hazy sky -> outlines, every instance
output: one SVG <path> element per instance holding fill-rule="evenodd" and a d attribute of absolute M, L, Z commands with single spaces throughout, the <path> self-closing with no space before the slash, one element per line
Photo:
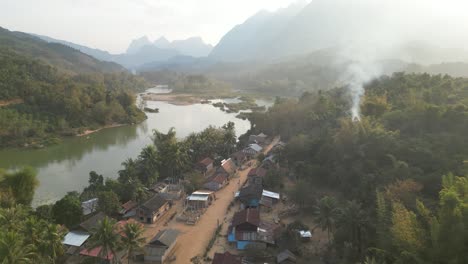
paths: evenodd
<path fill-rule="evenodd" d="M 152 40 L 164 35 L 170 40 L 187 38 L 193 36 L 201 36 L 205 42 L 215 45 L 224 34 L 234 26 L 241 23 L 250 16 L 263 8 L 272 11 L 297 1 L 294 0 L 0 0 L 0 26 L 14 30 L 40 34 L 118 53 L 125 51 L 129 43 L 133 39 L 146 35 Z"/>

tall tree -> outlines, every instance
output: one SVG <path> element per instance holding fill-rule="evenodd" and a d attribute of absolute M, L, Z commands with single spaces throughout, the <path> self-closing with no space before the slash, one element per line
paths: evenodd
<path fill-rule="evenodd" d="M 115 261 L 117 250 L 119 247 L 120 241 L 120 237 L 115 228 L 116 224 L 115 220 L 111 218 L 106 217 L 101 221 L 100 221 L 96 229 L 92 230 L 92 235 L 89 240 L 88 249 L 93 249 L 97 247 L 101 247 L 100 256 L 108 261 Z"/>
<path fill-rule="evenodd" d="M 331 234 L 335 227 L 336 222 L 339 216 L 339 210 L 335 198 L 329 196 L 325 196 L 319 200 L 314 208 L 314 213 L 316 217 L 316 220 L 318 224 L 322 229 L 327 231 L 328 240 L 331 241 Z"/>
<path fill-rule="evenodd" d="M 17 203 L 25 205 L 30 205 L 33 199 L 35 190 L 39 183 L 36 176 L 37 173 L 30 167 L 26 167 L 16 172 L 6 173 L 1 183 L 4 188 L 11 190 L 14 198 Z"/>
<path fill-rule="evenodd" d="M 141 224 L 137 223 L 127 222 L 123 227 L 121 240 L 122 242 L 122 246 L 127 252 L 128 259 L 128 263 L 130 264 L 130 260 L 134 258 L 134 254 L 138 251 L 142 249 L 145 243 L 145 239 L 143 236 L 144 229 L 143 229 Z"/>
<path fill-rule="evenodd" d="M 52 209 L 52 214 L 55 222 L 59 224 L 63 224 L 69 228 L 73 228 L 75 226 L 80 223 L 83 214 L 81 204 L 78 193 L 74 192 L 69 192 L 61 199 L 55 203 Z"/>
<path fill-rule="evenodd" d="M 24 236 L 14 231 L 10 231 L 2 230 L 0 233 L 0 262 L 3 264 L 30 264 L 34 263 L 33 258 L 34 260 L 35 255 L 31 244 L 24 244 L 23 241 Z"/>

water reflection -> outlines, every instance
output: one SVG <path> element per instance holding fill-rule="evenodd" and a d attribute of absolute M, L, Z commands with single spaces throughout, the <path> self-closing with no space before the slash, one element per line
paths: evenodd
<path fill-rule="evenodd" d="M 119 169 L 121 169 L 121 162 L 131 157 L 136 157 L 144 146 L 151 143 L 152 130 L 157 129 L 161 131 L 165 131 L 174 126 L 178 137 L 183 138 L 193 132 L 199 132 L 210 125 L 221 126 L 230 121 L 235 123 L 237 136 L 245 133 L 250 127 L 250 122 L 236 118 L 236 114 L 223 112 L 209 104 L 198 104 L 183 106 L 178 106 L 162 102 L 148 102 L 149 107 L 159 108 L 160 113 L 148 113 L 148 119 L 140 124 L 105 129 L 85 137 L 67 138 L 60 144 L 42 149 L 33 149 L 23 150 L 13 149 L 0 151 L 0 167 L 11 169 L 27 165 L 34 167 L 38 170 L 38 177 L 40 184 L 36 192 L 34 203 L 36 205 L 62 197 L 67 191 L 80 190 L 87 184 L 89 171 L 94 170 L 106 177 L 116 178 Z"/>

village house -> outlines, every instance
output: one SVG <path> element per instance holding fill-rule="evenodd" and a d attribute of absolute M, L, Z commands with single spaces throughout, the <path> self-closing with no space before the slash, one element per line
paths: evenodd
<path fill-rule="evenodd" d="M 249 146 L 243 149 L 243 151 L 246 155 L 248 159 L 251 159 L 257 156 L 261 152 L 263 148 L 260 145 L 256 144 L 250 144 Z"/>
<path fill-rule="evenodd" d="M 249 179 L 251 177 L 259 177 L 264 178 L 266 176 L 267 172 L 266 168 L 258 167 L 257 168 L 253 168 L 249 171 L 248 175 Z"/>
<path fill-rule="evenodd" d="M 281 264 L 291 264 L 296 263 L 297 257 L 290 251 L 286 249 L 278 254 L 276 258 L 276 263 Z"/>
<path fill-rule="evenodd" d="M 75 231 L 71 231 L 66 234 L 62 243 L 63 244 L 65 245 L 67 254 L 73 255 L 78 253 L 80 249 L 90 236 L 90 233 L 84 231 L 80 231 L 74 230 Z"/>
<path fill-rule="evenodd" d="M 169 210 L 171 206 L 167 200 L 163 199 L 160 195 L 157 194 L 155 195 L 140 206 L 139 207 L 137 211 L 137 215 L 141 222 L 144 222 L 150 224 L 154 223 L 161 217 Z"/>
<path fill-rule="evenodd" d="M 217 168 L 217 172 L 220 173 L 224 173 L 228 175 L 229 176 L 231 176 L 235 174 L 237 170 L 237 168 L 234 162 L 230 157 L 229 159 L 221 160 L 221 166 Z"/>
<path fill-rule="evenodd" d="M 274 169 L 278 168 L 278 166 L 275 161 L 275 156 L 273 155 L 268 155 L 262 162 L 261 167 L 267 169 L 267 170 Z"/>
<path fill-rule="evenodd" d="M 121 205 L 121 209 L 120 209 L 119 213 L 122 217 L 127 219 L 136 215 L 136 207 L 138 206 L 137 202 L 131 200 Z"/>
<path fill-rule="evenodd" d="M 98 206 L 98 198 L 94 198 L 89 200 L 88 200 L 81 203 L 82 211 L 84 216 L 86 216 L 90 214 L 95 212 L 97 210 Z"/>
<path fill-rule="evenodd" d="M 168 184 L 163 182 L 158 182 L 154 184 L 150 189 L 152 192 L 157 193 L 163 193 L 167 192 L 168 186 Z"/>
<path fill-rule="evenodd" d="M 157 233 L 155 237 L 151 239 L 149 243 L 145 247 L 144 259 L 145 263 L 164 263 L 170 255 L 177 242 L 177 239 L 179 235 L 179 231 L 174 229 L 166 229 Z"/>
<path fill-rule="evenodd" d="M 257 135 L 251 135 L 249 136 L 249 140 L 248 142 L 252 144 L 254 143 L 257 144 L 262 144 L 266 142 L 267 137 L 268 136 L 263 133 L 261 133 Z"/>
<path fill-rule="evenodd" d="M 271 208 L 272 207 L 280 201 L 280 194 L 278 193 L 273 192 L 265 190 L 262 191 L 262 196 L 260 201 L 260 205 Z"/>
<path fill-rule="evenodd" d="M 106 253 L 100 252 L 103 250 L 101 246 L 99 246 L 92 249 L 89 249 L 85 248 L 80 251 L 80 255 L 82 256 L 95 258 L 99 258 L 103 261 L 98 262 L 101 263 L 113 263 L 114 257 L 115 257 L 113 253 L 111 252 L 107 252 L 107 255 L 103 255 Z M 123 252 L 119 252 L 119 256 L 121 256 L 116 259 L 120 259 L 124 254 Z"/>
<path fill-rule="evenodd" d="M 241 203 L 241 208 L 256 208 L 259 206 L 261 198 L 262 198 L 263 186 L 260 184 L 250 184 L 248 185 L 243 187 L 236 195 L 236 196 Z"/>
<path fill-rule="evenodd" d="M 168 184 L 164 192 L 159 193 L 160 197 L 170 202 L 173 201 L 178 200 L 183 196 L 184 192 L 183 186 L 180 184 Z"/>
<path fill-rule="evenodd" d="M 195 192 L 194 192 L 186 198 L 186 205 L 187 209 L 192 210 L 197 210 L 204 209 L 210 206 L 213 201 L 215 197 L 213 192 L 211 191 L 197 191 Z"/>
<path fill-rule="evenodd" d="M 227 174 L 223 172 L 219 172 L 221 173 L 216 173 L 211 177 L 208 180 L 203 186 L 205 188 L 212 191 L 217 191 L 221 189 L 228 184 L 228 174 Z"/>
<path fill-rule="evenodd" d="M 99 212 L 86 220 L 80 224 L 80 228 L 85 231 L 90 233 L 95 229 L 98 227 L 99 222 L 101 222 L 106 216 L 103 212 Z"/>
<path fill-rule="evenodd" d="M 247 160 L 248 162 L 248 156 L 245 152 L 241 151 L 234 152 L 236 153 L 231 154 L 231 158 L 235 164 L 235 165 L 239 167 L 243 165 Z"/>
<path fill-rule="evenodd" d="M 253 208 L 249 208 L 238 212 L 234 214 L 231 225 L 228 230 L 228 241 L 231 243 L 235 243 L 238 250 L 244 250 L 248 244 L 256 244 L 258 232 L 257 231 L 259 227 L 260 223 L 260 218 L 259 211 Z"/>
<path fill-rule="evenodd" d="M 213 163 L 215 161 L 208 157 L 206 157 L 195 164 L 195 169 L 199 171 L 205 175 L 209 173 L 214 167 Z"/>
<path fill-rule="evenodd" d="M 242 264 L 242 257 L 237 255 L 234 255 L 227 251 L 224 253 L 215 253 L 212 262 L 212 264 Z"/>

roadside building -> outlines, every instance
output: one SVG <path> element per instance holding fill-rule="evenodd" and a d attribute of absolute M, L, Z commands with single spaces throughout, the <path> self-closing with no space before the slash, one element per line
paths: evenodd
<path fill-rule="evenodd" d="M 257 135 L 250 135 L 249 138 L 249 143 L 262 144 L 266 142 L 267 136 L 266 134 L 262 133 L 261 133 Z"/>
<path fill-rule="evenodd" d="M 260 202 L 261 205 L 271 208 L 272 207 L 280 201 L 280 194 L 278 193 L 273 192 L 265 190 L 262 191 L 262 196 Z"/>
<path fill-rule="evenodd" d="M 260 184 L 250 184 L 248 185 L 243 187 L 239 192 L 237 196 L 237 197 L 241 203 L 241 208 L 256 208 L 259 206 L 262 195 L 263 190 L 263 186 Z"/>
<path fill-rule="evenodd" d="M 237 255 L 231 254 L 231 253 L 227 251 L 224 253 L 215 253 L 212 262 L 212 264 L 242 264 L 242 257 Z"/>
<path fill-rule="evenodd" d="M 214 164 L 214 160 L 208 157 L 206 157 L 195 164 L 195 169 L 199 171 L 205 175 L 212 171 L 214 167 L 213 162 Z"/>
<path fill-rule="evenodd" d="M 256 167 L 258 168 L 253 168 L 249 171 L 248 175 L 249 179 L 251 177 L 259 177 L 264 178 L 266 175 L 268 171 L 264 168 L 260 167 Z"/>
<path fill-rule="evenodd" d="M 249 208 L 238 212 L 234 214 L 231 225 L 229 228 L 228 241 L 236 244 L 237 249 L 241 250 L 245 249 L 247 245 L 251 244 L 255 244 L 257 237 L 257 230 L 260 224 L 260 218 L 259 211 L 253 208 Z"/>
<path fill-rule="evenodd" d="M 145 263 L 163 263 L 167 260 L 171 253 L 177 242 L 177 239 L 179 235 L 179 231 L 174 229 L 166 229 L 157 233 L 155 237 L 153 237 L 150 241 L 145 247 L 144 259 Z"/>
<path fill-rule="evenodd" d="M 231 159 L 234 161 L 235 165 L 239 167 L 247 161 L 248 161 L 248 157 L 246 153 L 242 151 L 238 151 L 232 154 L 231 155 Z"/>
<path fill-rule="evenodd" d="M 281 264 L 291 264 L 296 263 L 297 259 L 297 257 L 290 251 L 286 249 L 278 254 L 276 258 L 276 263 Z"/>
<path fill-rule="evenodd" d="M 167 192 L 167 191 L 169 184 L 168 184 L 164 182 L 158 182 L 151 186 L 150 190 L 155 193 L 163 193 Z"/>
<path fill-rule="evenodd" d="M 187 209 L 193 210 L 197 210 L 204 209 L 210 206 L 214 199 L 214 193 L 211 191 L 198 191 L 194 192 L 186 198 L 186 205 Z"/>
<path fill-rule="evenodd" d="M 121 205 L 121 209 L 120 209 L 119 213 L 122 217 L 123 218 L 128 218 L 132 217 L 136 215 L 136 210 L 138 205 L 137 202 L 131 200 Z"/>
<path fill-rule="evenodd" d="M 137 215 L 141 222 L 146 222 L 144 223 L 150 224 L 154 223 L 161 217 L 170 209 L 170 205 L 168 201 L 162 198 L 160 195 L 157 194 L 155 195 L 140 206 L 139 206 L 137 211 Z"/>
<path fill-rule="evenodd" d="M 221 189 L 228 184 L 228 176 L 226 173 L 222 172 L 214 174 L 212 177 L 211 176 L 208 180 L 203 186 L 205 188 L 212 191 L 217 191 Z"/>
<path fill-rule="evenodd" d="M 235 174 L 237 170 L 237 167 L 234 162 L 230 157 L 229 159 L 221 160 L 221 165 L 217 170 L 218 173 L 224 173 L 228 175 L 229 176 L 231 176 Z"/>
<path fill-rule="evenodd" d="M 250 144 L 249 146 L 243 149 L 243 151 L 246 155 L 248 159 L 254 158 L 255 157 L 259 154 L 260 154 L 263 148 L 260 145 L 256 144 Z"/>

